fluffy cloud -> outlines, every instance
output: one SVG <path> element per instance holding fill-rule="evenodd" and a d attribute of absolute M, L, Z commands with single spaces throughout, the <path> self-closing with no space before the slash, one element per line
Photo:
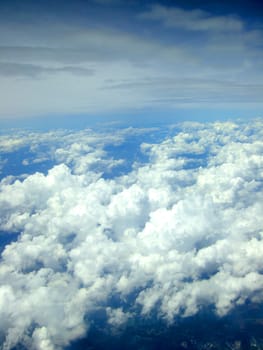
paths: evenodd
<path fill-rule="evenodd" d="M 97 312 L 103 311 L 111 327 L 120 327 L 138 314 L 142 316 L 155 314 L 171 323 L 175 318 L 194 315 L 207 306 L 212 306 L 218 315 L 225 315 L 232 309 L 248 300 L 260 303 L 263 299 L 263 279 L 262 275 L 263 239 L 262 223 L 263 163 L 262 121 L 256 121 L 252 124 L 214 123 L 209 124 L 185 123 L 170 129 L 165 139 L 159 143 L 141 143 L 141 150 L 150 159 L 143 164 L 136 164 L 127 174 L 109 177 L 102 176 L 103 169 L 119 160 L 106 154 L 105 144 L 121 144 L 130 133 L 141 133 L 133 129 L 118 131 L 115 136 L 87 131 L 83 132 L 42 135 L 50 146 L 57 163 L 45 174 L 37 172 L 22 179 L 13 180 L 3 179 L 1 183 L 0 201 L 1 215 L 1 234 L 20 233 L 19 238 L 6 246 L 2 253 L 0 268 L 0 336 L 3 349 L 10 349 L 19 343 L 31 349 L 61 349 L 71 341 L 85 335 Z M 19 142 L 6 142 L 7 147 L 17 147 Z M 35 144 L 36 153 L 41 151 L 40 142 Z M 88 154 L 92 154 L 83 167 L 83 163 Z"/>
<path fill-rule="evenodd" d="M 72 133 L 72 132 L 65 130 L 54 132 L 39 133 L 33 132 L 28 133 L 23 131 L 0 136 L 0 149 L 4 159 L 1 160 L 0 164 L 3 169 L 3 174 L 12 175 L 15 166 L 21 173 L 21 163 L 23 166 L 22 168 L 26 174 L 32 165 L 45 163 L 59 164 L 63 163 L 69 165 L 75 173 L 81 173 L 86 172 L 92 169 L 95 172 L 109 172 L 115 167 L 123 164 L 124 159 L 114 159 L 109 157 L 103 149 L 109 145 L 116 146 L 121 144 L 127 135 L 134 135 L 143 133 L 143 130 L 138 130 L 131 128 L 117 131 L 113 135 L 104 132 L 96 133 L 89 129 Z M 17 163 L 12 164 L 12 168 L 9 167 L 12 157 L 15 153 L 18 156 Z M 150 132 L 152 128 L 147 131 Z M 5 172 L 5 166 L 7 169 Z"/>

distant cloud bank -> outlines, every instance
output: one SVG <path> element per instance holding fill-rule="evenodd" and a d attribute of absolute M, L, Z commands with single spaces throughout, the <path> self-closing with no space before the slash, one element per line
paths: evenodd
<path fill-rule="evenodd" d="M 237 12 L 227 12 L 224 2 L 213 3 L 210 11 L 194 6 L 194 2 L 189 1 L 187 7 L 173 6 L 165 6 L 161 0 L 154 4 L 150 1 L 143 5 L 140 1 L 120 1 L 96 0 L 85 2 L 78 0 L 73 2 L 67 1 L 53 6 L 48 2 L 36 3 L 30 0 L 19 5 L 16 1 L 9 0 L 8 5 L 0 2 L 0 86 L 1 92 L 0 121 L 8 118 L 19 119 L 33 118 L 37 119 L 44 116 L 85 114 L 89 119 L 95 114 L 105 114 L 111 116 L 117 112 L 128 113 L 136 111 L 167 110 L 174 111 L 195 108 L 203 110 L 210 109 L 232 110 L 233 116 L 248 113 L 256 117 L 262 110 L 262 66 L 263 62 L 262 45 L 263 41 L 262 20 L 254 19 L 238 13 L 238 6 L 233 7 Z M 27 16 L 23 20 L 23 12 Z"/>

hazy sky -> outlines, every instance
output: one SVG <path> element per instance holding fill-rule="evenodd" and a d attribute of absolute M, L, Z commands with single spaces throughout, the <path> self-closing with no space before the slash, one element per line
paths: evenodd
<path fill-rule="evenodd" d="M 263 71 L 263 11 L 259 1 L 135 1 L 102 0 L 84 1 L 11 1 L 0 2 L 0 122 L 7 120 L 14 122 L 18 119 L 63 116 L 69 118 L 80 115 L 88 119 L 105 115 L 110 120 L 116 116 L 144 116 L 154 114 L 161 117 L 171 114 L 177 117 L 181 115 L 202 117 L 208 119 L 214 117 L 256 117 L 262 115 Z"/>

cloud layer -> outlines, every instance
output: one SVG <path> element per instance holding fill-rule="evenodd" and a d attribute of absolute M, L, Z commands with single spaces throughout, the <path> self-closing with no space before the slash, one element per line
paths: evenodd
<path fill-rule="evenodd" d="M 0 337 L 3 349 L 10 349 L 20 343 L 30 349 L 61 349 L 71 341 L 85 335 L 96 312 L 104 310 L 110 327 L 119 327 L 138 315 L 144 317 L 153 314 L 172 323 L 174 318 L 194 315 L 204 308 L 212 306 L 218 315 L 225 315 L 232 309 L 248 300 L 260 303 L 263 299 L 263 282 L 262 269 L 263 247 L 262 215 L 263 209 L 263 162 L 262 121 L 255 121 L 253 125 L 226 123 L 201 124 L 185 123 L 170 128 L 166 138 L 160 143 L 141 143 L 141 151 L 150 159 L 143 164 L 134 163 L 131 172 L 107 179 L 103 174 L 102 168 L 114 167 L 120 160 L 107 156 L 104 143 L 122 144 L 129 134 L 146 132 L 132 129 L 117 132 L 115 137 L 98 134 L 91 131 L 73 133 L 65 135 L 54 132 L 41 135 L 50 145 L 50 154 L 56 155 L 56 165 L 45 174 L 37 172 L 22 179 L 4 178 L 1 183 L 0 203 L 1 213 L 1 234 L 12 234 L 20 232 L 19 239 L 6 246 L 2 254 L 0 267 Z M 29 137 L 37 140 L 36 135 L 32 133 Z"/>
<path fill-rule="evenodd" d="M 184 30 L 193 31 L 208 31 L 206 32 L 214 31 L 218 32 L 225 31 L 239 31 L 243 29 L 243 25 L 241 20 L 230 15 L 226 16 L 213 16 L 209 13 L 205 11 L 198 9 L 187 11 L 183 9 L 177 8 L 170 8 L 160 5 L 154 5 L 149 12 L 143 13 L 139 17 L 143 19 L 154 20 L 158 20 L 164 23 L 168 27 L 176 27 L 180 28 Z"/>
<path fill-rule="evenodd" d="M 234 13 L 227 13 L 223 4 L 217 5 L 224 10 L 222 15 L 192 7 L 187 9 L 175 6 L 165 7 L 161 1 L 154 5 L 143 6 L 136 1 L 125 5 L 104 1 L 91 2 L 75 1 L 75 6 L 66 1 L 63 8 L 43 3 L 37 5 L 31 1 L 21 4 L 18 11 L 17 2 L 9 1 L 6 6 L 0 4 L 1 21 L 0 28 L 2 35 L 0 39 L 0 70 L 2 98 L 0 109 L 0 121 L 9 117 L 37 117 L 45 115 L 84 114 L 123 112 L 156 108 L 173 110 L 197 107 L 202 108 L 214 108 L 215 103 L 222 109 L 230 106 L 240 113 L 244 112 L 244 107 L 257 111 L 262 109 L 262 49 L 263 35 L 260 21 L 249 21 L 245 16 L 241 17 Z M 26 19 L 21 18 L 23 12 Z"/>

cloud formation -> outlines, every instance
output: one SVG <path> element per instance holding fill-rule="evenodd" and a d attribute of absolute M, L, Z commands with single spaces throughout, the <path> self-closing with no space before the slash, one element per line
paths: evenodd
<path fill-rule="evenodd" d="M 16 181 L 4 178 L 1 183 L 0 201 L 1 217 L 1 232 L 11 235 L 20 231 L 20 238 L 5 247 L 2 253 L 0 267 L 0 340 L 3 349 L 10 349 L 19 343 L 30 349 L 62 349 L 71 341 L 86 334 L 96 312 L 104 311 L 110 327 L 121 327 L 133 317 L 155 314 L 169 322 L 173 322 L 174 318 L 194 315 L 204 308 L 212 306 L 218 315 L 225 315 L 236 306 L 248 301 L 263 302 L 263 278 L 262 274 L 263 240 L 262 222 L 263 162 L 262 121 L 257 120 L 253 124 L 213 123 L 209 124 L 185 123 L 170 128 L 166 138 L 160 143 L 141 143 L 141 151 L 150 159 L 142 164 L 134 163 L 132 171 L 108 179 L 102 176 L 101 169 L 115 163 L 116 159 L 108 157 L 104 147 L 106 142 L 120 144 L 132 132 L 141 132 L 131 129 L 122 131 L 114 137 L 90 132 L 90 138 L 83 131 L 64 135 L 54 133 L 49 135 L 52 153 L 57 156 L 57 164 L 45 174 L 38 172 Z M 101 144 L 101 151 L 95 152 L 84 167 L 76 161 L 77 155 L 87 156 L 93 147 Z M 51 139 L 63 139 L 63 149 L 59 144 L 55 149 Z"/>
<path fill-rule="evenodd" d="M 215 103 L 223 110 L 227 104 L 240 113 L 244 113 L 244 107 L 257 111 L 262 104 L 262 45 L 263 39 L 261 22 L 250 23 L 245 16 L 225 12 L 221 15 L 193 7 L 186 9 L 174 6 L 166 7 L 160 2 L 147 8 L 132 1 L 124 5 L 114 1 L 91 1 L 87 3 L 76 1 L 73 5 L 66 1 L 64 11 L 54 6 L 53 10 L 45 3 L 36 5 L 30 2 L 21 4 L 20 10 L 11 10 L 13 5 L 11 0 L 9 6 L 1 5 L 0 67 L 2 99 L 0 107 L 0 119 L 11 117 L 35 117 L 50 115 L 80 114 L 91 115 L 97 113 L 128 112 L 136 110 L 155 109 L 188 109 L 193 107 L 206 108 L 214 107 Z M 21 13 L 27 13 L 27 21 L 20 18 Z"/>
<path fill-rule="evenodd" d="M 45 75 L 51 74 L 64 73 L 84 75 L 92 75 L 93 71 L 90 69 L 78 67 L 71 66 L 67 66 L 56 68 L 52 67 L 52 68 L 40 66 L 39 65 L 22 63 L 16 63 L 0 62 L 0 75 L 7 76 L 24 77 L 28 77 L 32 78 L 39 77 Z"/>
<path fill-rule="evenodd" d="M 200 9 L 196 9 L 188 11 L 180 8 L 169 8 L 162 5 L 153 5 L 150 11 L 140 14 L 139 18 L 144 19 L 162 21 L 166 27 L 175 27 L 179 28 L 183 30 L 194 31 L 205 31 L 209 32 L 214 31 L 218 32 L 239 31 L 243 29 L 243 25 L 242 21 L 238 18 L 230 15 L 226 16 L 213 16 L 209 13 Z"/>

